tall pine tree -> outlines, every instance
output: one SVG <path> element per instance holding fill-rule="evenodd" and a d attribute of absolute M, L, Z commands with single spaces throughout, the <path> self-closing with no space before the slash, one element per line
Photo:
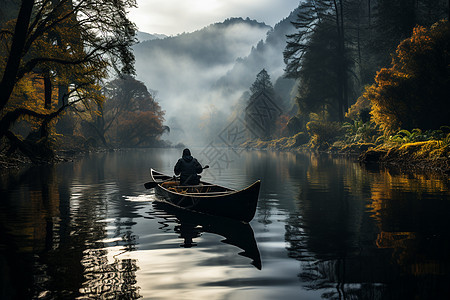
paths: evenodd
<path fill-rule="evenodd" d="M 281 108 L 277 105 L 275 92 L 269 75 L 265 69 L 264 69 L 258 73 L 255 81 L 250 88 L 251 95 L 247 106 L 245 110 L 245 120 L 249 130 L 255 134 L 260 138 L 265 139 L 270 139 L 276 128 L 276 121 L 281 112 Z"/>

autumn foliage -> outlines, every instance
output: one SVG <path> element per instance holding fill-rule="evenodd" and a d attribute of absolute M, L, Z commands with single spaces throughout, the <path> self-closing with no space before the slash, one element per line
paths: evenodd
<path fill-rule="evenodd" d="M 133 0 L 117 1 L 110 0 L 100 1 L 89 0 L 76 2 L 71 0 L 39 1 L 11 1 L 9 15 L 0 21 L 0 135 L 1 151 L 6 150 L 9 155 L 18 150 L 36 162 L 52 160 L 52 137 L 50 133 L 55 131 L 53 124 L 68 111 L 87 111 L 102 105 L 104 98 L 100 91 L 102 82 L 112 70 L 125 74 L 134 74 L 134 56 L 130 48 L 134 43 L 135 25 L 126 17 L 126 10 L 136 4 Z"/>
<path fill-rule="evenodd" d="M 101 91 L 106 100 L 95 109 L 90 110 L 78 115 L 82 120 L 80 133 L 87 138 L 101 141 L 105 146 L 126 147 L 151 146 L 158 145 L 160 136 L 169 128 L 163 125 L 164 117 L 164 112 L 157 101 L 155 101 L 155 97 L 147 88 L 144 83 L 137 80 L 131 76 L 121 76 L 107 83 Z"/>
<path fill-rule="evenodd" d="M 415 128 L 428 129 L 437 129 L 450 123 L 450 26 L 448 21 L 441 21 L 428 28 L 418 26 L 414 28 L 412 36 L 400 43 L 392 59 L 392 67 L 384 68 L 377 73 L 374 84 L 366 88 L 363 98 L 371 100 L 373 120 L 386 132 L 394 132 L 401 128 L 410 130 Z"/>

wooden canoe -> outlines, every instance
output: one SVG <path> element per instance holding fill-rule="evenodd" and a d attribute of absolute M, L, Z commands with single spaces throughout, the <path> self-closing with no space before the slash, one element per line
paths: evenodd
<path fill-rule="evenodd" d="M 261 182 L 259 180 L 246 188 L 240 190 L 236 190 L 203 181 L 198 185 L 186 186 L 180 186 L 178 181 L 174 181 L 172 176 L 166 175 L 151 168 L 150 174 L 152 179 L 156 184 L 155 191 L 158 200 L 166 202 L 174 206 L 207 214 L 221 216 L 249 223 L 255 215 Z"/>

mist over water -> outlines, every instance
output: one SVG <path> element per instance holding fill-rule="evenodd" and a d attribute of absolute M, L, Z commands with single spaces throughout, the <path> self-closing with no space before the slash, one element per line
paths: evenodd
<path fill-rule="evenodd" d="M 211 137 L 223 128 L 229 120 L 232 111 L 239 99 L 255 79 L 257 72 L 248 78 L 249 86 L 243 86 L 217 85 L 218 80 L 232 71 L 237 62 L 250 54 L 252 50 L 260 41 L 264 40 L 270 27 L 250 20 L 235 22 L 228 22 L 212 25 L 198 32 L 171 37 L 161 40 L 154 40 L 135 45 L 137 79 L 144 82 L 149 89 L 156 91 L 157 100 L 165 111 L 166 124 L 171 128 L 170 134 L 166 134 L 162 138 L 176 144 L 180 142 L 189 145 L 204 145 L 208 143 Z M 280 65 L 276 70 L 275 76 L 279 76 L 284 66 Z M 255 70 L 260 70 L 266 66 L 257 66 Z"/>

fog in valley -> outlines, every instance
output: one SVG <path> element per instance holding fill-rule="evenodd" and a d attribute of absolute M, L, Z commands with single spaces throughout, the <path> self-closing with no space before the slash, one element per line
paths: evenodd
<path fill-rule="evenodd" d="M 293 14 L 272 28 L 254 20 L 238 18 L 233 18 L 214 24 L 192 33 L 184 33 L 173 37 L 159 38 L 155 35 L 139 33 L 140 43 L 135 46 L 137 79 L 145 83 L 149 90 L 153 91 L 165 114 L 165 124 L 170 127 L 170 133 L 164 134 L 162 138 L 174 144 L 182 143 L 189 146 L 202 146 L 210 142 L 231 120 L 245 105 L 241 99 L 244 92 L 249 90 L 257 75 L 262 69 L 266 69 L 270 76 L 273 84 L 284 74 L 283 50 L 286 42 L 286 34 L 294 30 L 291 22 Z M 288 91 L 283 93 L 289 97 L 291 86 L 288 86 Z M 285 103 L 291 99 L 283 99 Z"/>

